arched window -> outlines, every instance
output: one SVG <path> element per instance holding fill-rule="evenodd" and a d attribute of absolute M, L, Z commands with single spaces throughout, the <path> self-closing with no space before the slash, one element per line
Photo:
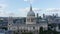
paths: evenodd
<path fill-rule="evenodd" d="M 35 27 L 32 28 L 35 29 Z"/>
<path fill-rule="evenodd" d="M 27 19 L 28 23 L 30 20 L 31 19 Z"/>
<path fill-rule="evenodd" d="M 31 22 L 34 22 L 34 18 L 33 19 L 32 17 Z"/>

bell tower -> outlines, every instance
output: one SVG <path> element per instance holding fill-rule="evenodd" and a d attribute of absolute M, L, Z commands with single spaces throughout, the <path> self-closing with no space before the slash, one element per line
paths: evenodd
<path fill-rule="evenodd" d="M 13 24 L 13 18 L 12 17 L 8 17 L 8 30 L 10 30 L 10 28 Z"/>

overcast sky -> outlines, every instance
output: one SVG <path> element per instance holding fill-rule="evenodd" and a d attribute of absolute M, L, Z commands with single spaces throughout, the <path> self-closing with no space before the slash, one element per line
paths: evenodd
<path fill-rule="evenodd" d="M 41 17 L 43 13 L 47 15 L 50 15 L 58 13 L 59 17 L 60 15 L 60 0 L 0 0 L 0 16 L 13 16 L 22 17 L 26 17 L 27 14 L 29 10 L 30 2 L 32 4 L 33 10 L 35 13 L 35 14 L 38 13 L 39 13 L 39 14 Z"/>

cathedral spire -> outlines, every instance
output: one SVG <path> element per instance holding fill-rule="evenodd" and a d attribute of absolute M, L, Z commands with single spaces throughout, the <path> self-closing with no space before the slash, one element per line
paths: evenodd
<path fill-rule="evenodd" d="M 30 11 L 32 11 L 32 4 L 30 4 Z"/>

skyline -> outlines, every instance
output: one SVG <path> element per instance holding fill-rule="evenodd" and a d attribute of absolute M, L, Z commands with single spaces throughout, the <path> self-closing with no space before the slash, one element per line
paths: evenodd
<path fill-rule="evenodd" d="M 0 0 L 0 16 L 7 16 L 12 15 L 10 16 L 15 16 L 18 17 L 16 16 L 22 17 L 26 17 L 27 14 L 29 10 L 30 4 L 29 4 L 29 0 Z M 31 0 L 30 2 L 32 3 L 33 11 L 36 13 L 34 14 L 39 13 L 40 17 L 41 15 L 42 17 L 43 13 L 47 15 L 50 15 L 54 13 L 55 15 L 57 12 L 60 17 L 60 3 L 59 5 L 60 1 L 60 0 L 32 0 L 34 1 Z"/>

